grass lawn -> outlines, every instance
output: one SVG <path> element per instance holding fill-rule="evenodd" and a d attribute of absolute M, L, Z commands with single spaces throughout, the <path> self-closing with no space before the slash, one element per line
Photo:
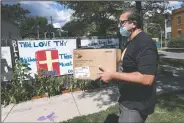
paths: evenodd
<path fill-rule="evenodd" d="M 150 115 L 147 120 L 146 122 L 171 122 L 176 123 L 183 122 L 184 120 L 184 91 L 179 91 L 181 92 L 177 92 L 170 94 L 163 94 L 159 96 L 158 97 L 158 101 L 154 114 Z M 119 109 L 118 104 L 116 105 L 111 107 L 104 111 L 103 111 L 85 116 L 82 116 L 76 117 L 67 121 L 61 122 L 64 123 L 87 123 L 91 122 L 92 123 L 96 122 L 107 123 L 116 123 L 118 118 L 117 114 L 119 113 Z"/>

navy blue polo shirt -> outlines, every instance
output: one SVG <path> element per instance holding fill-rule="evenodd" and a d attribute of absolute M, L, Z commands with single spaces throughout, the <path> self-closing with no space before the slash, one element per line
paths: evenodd
<path fill-rule="evenodd" d="M 140 72 L 141 74 L 154 75 L 156 76 L 157 72 L 158 60 L 158 54 L 157 50 L 156 45 L 152 39 L 146 33 L 142 32 L 140 32 L 133 40 L 129 41 L 128 46 L 127 44 L 127 49 L 122 60 L 120 64 L 120 72 L 124 72 L 128 73 L 135 72 Z M 147 115 L 148 115 L 154 112 L 154 109 L 156 101 L 156 81 L 154 80 L 153 84 L 148 86 L 149 85 L 138 84 L 140 83 L 129 82 L 123 81 L 119 81 L 119 88 L 120 94 L 119 103 L 120 103 L 124 106 L 130 109 L 137 110 L 142 114 Z"/>

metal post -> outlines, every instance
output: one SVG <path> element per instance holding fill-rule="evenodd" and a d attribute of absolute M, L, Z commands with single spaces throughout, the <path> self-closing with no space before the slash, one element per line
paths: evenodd
<path fill-rule="evenodd" d="M 39 29 L 37 29 L 37 37 L 39 40 Z"/>
<path fill-rule="evenodd" d="M 160 25 L 161 24 L 155 24 L 159 26 L 161 33 L 161 49 L 162 47 L 162 29 Z"/>
<path fill-rule="evenodd" d="M 141 29 L 143 29 L 143 23 L 142 14 L 142 10 L 141 1 L 136 1 L 136 9 L 138 10 L 139 16 L 138 15 L 141 25 Z"/>
<path fill-rule="evenodd" d="M 146 23 L 145 33 L 146 32 L 147 34 L 147 29 L 148 23 Z"/>
<path fill-rule="evenodd" d="M 37 37 L 39 40 L 39 28 L 40 28 L 38 24 L 37 29 Z"/>
<path fill-rule="evenodd" d="M 81 40 L 82 39 L 78 38 L 76 40 L 76 45 L 77 49 L 80 48 L 81 48 Z"/>
<path fill-rule="evenodd" d="M 46 36 L 47 32 L 44 33 L 45 38 L 46 40 Z"/>
<path fill-rule="evenodd" d="M 151 23 L 149 24 L 158 25 L 159 26 L 161 35 L 161 50 L 162 48 L 162 29 L 160 25 L 161 24 Z"/>
<path fill-rule="evenodd" d="M 53 38 L 55 38 L 55 33 L 54 32 L 50 32 L 53 34 Z"/>

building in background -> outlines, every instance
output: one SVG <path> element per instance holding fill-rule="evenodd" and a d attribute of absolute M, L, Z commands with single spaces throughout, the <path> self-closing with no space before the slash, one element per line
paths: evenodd
<path fill-rule="evenodd" d="M 172 36 L 171 32 L 172 34 L 171 29 L 172 23 L 171 16 L 171 12 L 167 12 L 163 15 L 165 15 L 165 40 L 170 40 L 171 38 L 171 34 Z"/>
<path fill-rule="evenodd" d="M 171 17 L 172 21 L 172 37 L 183 36 L 184 36 L 184 6 L 181 7 L 181 8 L 173 10 L 172 13 L 172 19 Z"/>

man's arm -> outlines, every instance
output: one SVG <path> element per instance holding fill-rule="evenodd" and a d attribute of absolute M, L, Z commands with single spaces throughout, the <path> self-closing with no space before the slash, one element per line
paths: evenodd
<path fill-rule="evenodd" d="M 138 72 L 127 73 L 121 72 L 123 73 L 118 72 L 114 73 L 111 74 L 113 79 L 121 80 L 129 82 L 139 83 L 145 85 L 152 85 L 152 84 L 154 80 L 157 69 L 157 60 L 158 55 L 156 49 L 153 48 L 155 47 L 149 46 L 151 47 L 145 46 L 143 46 L 140 50 L 136 58 L 136 61 L 138 65 Z"/>
<path fill-rule="evenodd" d="M 148 75 L 144 74 L 146 75 L 140 73 L 140 72 L 125 73 L 123 72 L 124 73 L 117 72 L 115 73 L 110 74 L 112 75 L 112 79 L 120 80 L 124 81 L 137 83 L 145 85 L 152 85 L 153 82 L 155 77 L 154 75 Z"/>

